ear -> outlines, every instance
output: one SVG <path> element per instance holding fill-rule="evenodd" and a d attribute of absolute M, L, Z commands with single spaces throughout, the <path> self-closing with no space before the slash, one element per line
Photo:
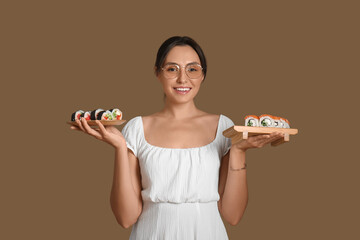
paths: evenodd
<path fill-rule="evenodd" d="M 159 75 L 156 70 L 158 69 L 156 68 L 158 67 L 154 66 L 154 74 L 156 78 L 159 82 L 161 82 L 159 76 Z"/>
<path fill-rule="evenodd" d="M 158 67 L 154 66 L 154 73 L 156 77 L 157 75 L 157 71 L 156 73 L 157 68 Z"/>

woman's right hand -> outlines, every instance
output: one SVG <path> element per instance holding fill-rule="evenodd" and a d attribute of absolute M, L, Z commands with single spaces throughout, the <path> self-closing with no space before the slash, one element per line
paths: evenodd
<path fill-rule="evenodd" d="M 105 127 L 99 120 L 95 120 L 95 121 L 99 128 L 95 129 L 90 127 L 87 122 L 83 117 L 81 120 L 75 119 L 79 126 L 71 126 L 70 128 L 74 130 L 77 130 L 82 131 L 98 139 L 110 144 L 111 145 L 116 148 L 120 148 L 122 146 L 126 143 L 125 139 L 122 134 L 116 127 L 112 126 L 107 126 Z"/>

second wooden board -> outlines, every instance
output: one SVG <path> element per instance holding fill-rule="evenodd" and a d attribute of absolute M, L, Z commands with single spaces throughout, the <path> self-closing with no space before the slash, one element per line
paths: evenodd
<path fill-rule="evenodd" d="M 271 143 L 272 146 L 276 146 L 288 141 L 289 141 L 289 135 L 295 135 L 298 133 L 298 129 L 288 128 L 282 128 L 264 127 L 260 127 L 240 126 L 233 126 L 223 131 L 223 135 L 228 138 L 231 138 L 232 144 L 236 144 L 237 143 L 243 139 L 247 139 L 250 136 L 258 135 L 269 134 L 273 132 L 280 132 L 284 133 L 284 138 L 275 141 Z"/>

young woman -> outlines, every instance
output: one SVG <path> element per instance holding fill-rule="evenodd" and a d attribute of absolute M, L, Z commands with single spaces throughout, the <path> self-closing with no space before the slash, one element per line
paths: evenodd
<path fill-rule="evenodd" d="M 114 126 L 104 126 L 97 120 L 98 129 L 91 129 L 84 119 L 81 121 L 77 120 L 79 127 L 73 127 L 110 144 L 115 148 L 114 174 L 111 195 L 111 206 L 118 223 L 125 228 L 133 226 L 130 239 L 145 240 L 153 239 L 176 240 L 207 239 L 229 239 L 221 216 L 231 225 L 236 225 L 242 217 L 246 208 L 248 197 L 245 154 L 248 149 L 261 147 L 283 136 L 280 132 L 252 137 L 231 146 L 231 140 L 221 135 L 224 130 L 234 125 L 233 121 L 224 115 L 206 113 L 196 107 L 194 100 L 205 78 L 207 68 L 205 56 L 199 45 L 192 38 L 175 36 L 168 39 L 159 47 L 154 70 L 159 82 L 162 86 L 165 96 L 165 104 L 161 111 L 148 116 L 138 116 L 129 120 L 120 133 Z"/>

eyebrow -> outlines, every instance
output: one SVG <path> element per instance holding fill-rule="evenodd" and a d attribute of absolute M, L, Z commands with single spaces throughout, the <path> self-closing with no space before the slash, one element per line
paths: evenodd
<path fill-rule="evenodd" d="M 175 64 L 180 65 L 178 63 L 172 62 L 168 62 L 163 65 L 171 64 Z M 194 64 L 199 64 L 200 66 L 200 63 L 196 62 L 191 62 L 185 65 Z"/>

